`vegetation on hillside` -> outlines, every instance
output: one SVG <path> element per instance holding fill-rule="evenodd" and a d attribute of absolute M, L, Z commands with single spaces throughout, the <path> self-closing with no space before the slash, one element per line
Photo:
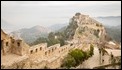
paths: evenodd
<path fill-rule="evenodd" d="M 41 38 L 39 38 L 34 42 L 30 44 L 31 46 L 34 45 L 41 43 L 47 43 L 47 45 L 48 47 L 53 45 L 56 44 L 60 43 L 61 46 L 65 45 L 66 44 L 67 44 L 66 40 L 70 40 L 74 38 L 73 37 L 75 33 L 75 31 L 78 26 L 76 22 L 75 21 L 71 21 L 73 22 L 70 22 L 68 26 L 67 26 L 65 30 L 54 33 L 55 32 L 50 32 L 48 36 L 48 38 L 39 37 Z"/>
<path fill-rule="evenodd" d="M 92 44 L 90 47 L 90 50 L 85 52 L 83 50 L 77 49 L 70 51 L 67 56 L 63 59 L 61 67 L 65 68 L 69 68 L 77 66 L 80 64 L 82 64 L 84 60 L 86 60 L 94 54 L 93 52 L 94 48 L 94 46 Z"/>
<path fill-rule="evenodd" d="M 107 27 L 106 25 L 106 30 L 109 36 L 114 40 L 118 42 L 121 42 L 121 27 Z M 120 26 L 121 26 L 121 25 L 120 24 Z"/>
<path fill-rule="evenodd" d="M 48 38 L 45 38 L 41 37 L 36 40 L 36 41 L 31 44 L 31 45 L 35 45 L 41 43 L 47 43 L 47 45 L 48 47 L 53 45 L 56 44 L 60 43 L 61 46 L 65 45 L 66 44 L 67 44 L 64 39 L 63 33 L 62 35 L 60 32 L 55 33 L 53 32 L 52 32 L 50 34 L 49 32 Z"/>

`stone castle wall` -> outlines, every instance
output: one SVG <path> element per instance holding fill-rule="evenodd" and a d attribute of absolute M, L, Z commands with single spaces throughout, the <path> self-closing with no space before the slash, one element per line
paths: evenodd
<path fill-rule="evenodd" d="M 52 46 L 48 47 L 47 48 L 47 43 L 44 43 L 32 46 L 31 47 L 29 46 L 23 41 L 19 39 L 14 39 L 16 38 L 11 37 L 5 33 L 3 31 L 2 34 L 1 40 L 3 44 L 2 48 L 3 47 L 4 48 L 0 51 L 2 52 L 1 56 L 4 57 L 2 56 L 6 57 L 8 55 L 14 54 L 19 56 L 18 59 L 22 56 L 23 58 L 23 60 L 17 61 L 12 62 L 11 65 L 8 66 L 3 64 L 2 62 L 1 68 L 5 69 L 8 68 L 12 69 L 21 68 L 46 68 L 44 67 L 51 68 L 56 68 L 60 67 L 62 60 L 68 53 L 70 49 L 72 49 L 76 46 L 72 45 L 72 47 L 70 44 L 62 46 L 59 45 L 61 44 L 56 44 Z M 29 57 L 24 59 L 23 55 Z M 8 46 L 7 47 L 5 42 L 8 42 Z M 13 56 L 12 58 L 14 58 Z M 7 52 L 8 51 L 10 52 Z M 6 54 L 3 54 L 4 53 Z"/>

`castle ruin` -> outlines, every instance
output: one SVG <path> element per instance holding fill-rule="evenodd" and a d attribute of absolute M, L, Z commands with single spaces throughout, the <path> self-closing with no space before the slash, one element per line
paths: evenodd
<path fill-rule="evenodd" d="M 33 69 L 46 68 L 44 67 L 51 68 L 60 68 L 62 60 L 68 53 L 70 50 L 75 49 L 81 49 L 86 51 L 90 48 L 90 44 L 97 46 L 99 46 L 95 44 L 97 43 L 92 42 L 93 40 L 92 38 L 91 41 L 89 36 L 87 41 L 86 37 L 82 36 L 80 40 L 78 35 L 77 37 L 75 32 L 74 39 L 68 42 L 70 43 L 66 44 L 68 45 L 60 46 L 60 44 L 56 44 L 52 46 L 48 47 L 47 48 L 47 43 L 43 43 L 36 45 L 30 47 L 30 46 L 25 43 L 22 39 L 12 36 L 11 36 L 7 34 L 1 29 L 1 68 L 4 69 L 25 69 L 29 68 Z M 91 31 L 89 32 L 94 33 L 94 31 L 97 31 L 100 38 L 103 35 L 107 36 L 104 28 L 101 24 L 97 24 L 97 21 L 93 20 L 94 19 L 89 19 L 89 17 L 88 15 L 76 14 L 72 19 L 71 21 L 76 21 L 79 27 L 76 30 L 76 32 L 81 28 L 82 31 L 82 26 L 84 30 L 90 29 L 87 31 Z M 98 58 L 97 57 L 98 62 L 96 62 L 95 66 L 96 66 L 101 63 L 104 59 L 104 63 L 102 62 L 102 64 L 108 64 L 109 63 L 108 60 L 110 52 L 113 52 L 113 50 L 109 51 L 109 53 L 104 55 L 103 57 L 101 54 L 103 53 L 100 53 L 100 59 Z M 107 59 L 105 58 L 104 57 L 104 56 L 106 57 L 107 55 Z M 120 51 L 119 49 L 119 51 L 117 50 L 119 53 Z M 117 55 L 118 56 L 122 54 Z M 116 46 L 115 44 L 114 46 Z"/>

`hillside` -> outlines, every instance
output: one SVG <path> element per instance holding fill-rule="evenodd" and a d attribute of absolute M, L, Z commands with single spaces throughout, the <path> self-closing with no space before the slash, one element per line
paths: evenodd
<path fill-rule="evenodd" d="M 110 37 L 114 40 L 118 42 L 121 42 L 121 25 L 116 26 L 110 27 L 111 26 L 107 27 L 109 26 L 105 26 L 107 32 Z"/>
<path fill-rule="evenodd" d="M 37 25 L 38 26 L 35 26 L 31 28 L 26 28 L 15 31 L 11 32 L 11 34 L 16 34 L 20 35 L 21 38 L 24 39 L 25 42 L 29 44 L 33 42 L 40 37 L 47 37 L 49 32 L 51 31 L 47 28 Z"/>
<path fill-rule="evenodd" d="M 33 43 L 38 44 L 42 42 L 41 40 L 44 40 L 46 43 L 48 40 L 48 44 L 53 45 L 57 43 L 61 43 L 59 44 L 64 43 L 61 45 L 65 45 L 66 43 L 66 41 L 77 40 L 81 39 L 80 40 L 80 41 L 90 43 L 98 42 L 102 41 L 106 41 L 104 42 L 111 40 L 111 39 L 107 34 L 105 28 L 101 23 L 97 21 L 92 18 L 91 18 L 87 15 L 79 14 L 81 13 L 77 13 L 70 19 L 69 24 L 70 25 L 66 26 L 55 33 L 51 32 L 52 33 L 49 33 L 48 37 L 45 41 L 44 38 L 40 38 L 35 41 L 35 42 Z M 37 42 L 39 43 L 36 43 Z"/>
<path fill-rule="evenodd" d="M 88 16 L 90 15 L 85 15 L 78 13 L 76 13 L 74 17 L 73 15 L 72 21 L 77 22 L 78 27 L 77 28 L 75 32 L 74 39 L 80 39 L 83 41 L 81 42 L 86 41 L 91 43 L 92 42 L 105 41 L 109 41 L 109 36 L 108 36 L 104 27 L 105 26 L 101 25 L 103 24 L 90 17 Z"/>
<path fill-rule="evenodd" d="M 94 19 L 102 23 L 103 25 L 108 26 L 116 26 L 121 25 L 121 16 L 108 16 L 106 17 L 95 17 Z"/>
<path fill-rule="evenodd" d="M 52 25 L 49 27 L 48 28 L 52 30 L 54 32 L 58 31 L 62 28 L 68 25 L 67 23 L 63 24 L 56 24 Z"/>

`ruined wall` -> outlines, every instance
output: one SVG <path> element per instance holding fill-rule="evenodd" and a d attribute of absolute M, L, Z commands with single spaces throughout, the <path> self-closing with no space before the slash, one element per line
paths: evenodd
<path fill-rule="evenodd" d="M 14 40 L 16 41 L 12 42 L 12 45 L 10 50 L 12 51 L 10 52 L 18 55 L 22 55 L 23 49 L 22 51 L 23 44 L 22 40 Z"/>
<path fill-rule="evenodd" d="M 23 68 L 43 68 L 47 66 L 49 68 L 56 68 L 60 67 L 61 61 L 64 57 L 65 56 L 67 55 L 69 48 L 70 45 L 68 45 L 60 46 L 60 44 L 56 44 L 52 46 L 48 47 L 47 48 L 47 43 L 44 43 L 36 45 L 31 47 L 29 46 L 25 43 L 24 42 L 23 40 L 17 39 L 13 37 L 9 37 L 9 35 L 8 35 L 3 32 L 2 34 L 1 41 L 6 41 L 10 42 L 8 44 L 8 48 L 9 54 L 7 54 L 7 55 L 11 54 L 9 55 L 13 54 L 20 55 L 23 57 L 24 56 L 29 56 L 29 58 L 23 59 L 20 61 L 11 62 L 14 63 L 9 66 L 3 65 L 0 67 L 4 69 L 5 68 L 14 69 L 18 68 L 16 69 L 20 68 L 18 69 Z M 5 49 L 4 52 L 6 51 L 6 46 L 2 47 Z M 5 45 L 5 42 L 3 42 L 3 45 Z M 18 57 L 18 59 L 21 59 L 21 57 Z M 6 53 L 8 53 L 7 51 Z M 13 56 L 12 58 L 14 58 Z M 12 61 L 14 61 L 13 59 Z"/>
<path fill-rule="evenodd" d="M 1 50 L 2 56 L 4 53 L 4 55 L 12 53 L 14 54 L 21 55 L 21 56 L 25 54 L 27 54 L 27 52 L 29 48 L 29 47 L 25 42 L 24 44 L 23 40 L 19 39 L 17 39 L 8 35 L 2 31 L 1 32 Z"/>
<path fill-rule="evenodd" d="M 45 49 L 47 48 L 47 44 L 38 44 L 40 45 L 36 45 L 29 48 L 29 55 L 30 59 L 42 58 L 43 59 Z"/>
<path fill-rule="evenodd" d="M 65 56 L 68 54 L 68 49 L 69 45 L 65 45 L 60 47 L 60 44 L 58 44 L 51 46 L 47 48 L 47 44 L 38 44 L 40 45 L 36 45 L 30 48 L 29 51 L 30 51 L 29 58 L 29 67 L 33 69 L 34 68 L 38 68 L 36 69 L 41 68 L 46 68 L 44 67 L 51 68 L 56 68 L 60 67 L 60 65 L 62 61 L 61 61 L 64 57 Z M 40 49 L 41 47 L 41 51 Z M 32 51 L 34 52 L 31 52 Z"/>
<path fill-rule="evenodd" d="M 73 41 L 72 45 L 70 44 L 62 46 L 59 45 L 61 44 L 56 44 L 52 46 L 48 47 L 47 48 L 47 44 L 45 43 L 40 44 L 30 47 L 25 43 L 21 40 L 18 40 L 17 38 L 17 40 L 13 38 L 9 38 L 8 36 L 8 38 L 11 43 L 11 45 L 9 49 L 11 52 L 12 53 L 19 55 L 21 55 L 21 56 L 26 54 L 28 54 L 26 55 L 30 57 L 27 59 L 25 59 L 19 62 L 15 63 L 10 66 L 2 66 L 2 68 L 17 69 L 15 68 L 19 69 L 22 68 L 22 69 L 26 68 L 33 69 L 46 68 L 44 67 L 51 68 L 59 68 L 61 64 L 63 58 L 67 55 L 69 51 L 74 49 L 79 48 L 81 49 L 82 47 L 82 45 L 80 45 L 75 41 Z M 19 42 L 19 46 L 18 44 Z"/>
<path fill-rule="evenodd" d="M 7 55 L 5 54 L 10 53 L 10 50 L 9 50 L 11 46 L 11 39 L 7 34 L 2 31 L 1 32 L 1 51 L 2 55 Z"/>

